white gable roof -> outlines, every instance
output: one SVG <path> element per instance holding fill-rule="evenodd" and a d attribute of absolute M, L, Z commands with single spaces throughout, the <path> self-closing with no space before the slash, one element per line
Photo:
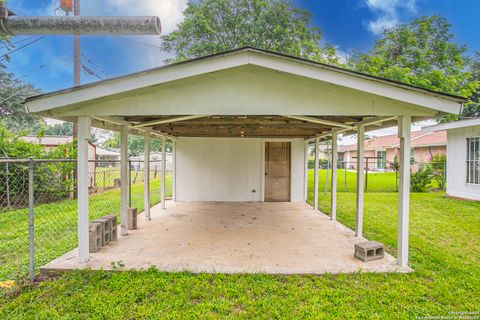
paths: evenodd
<path fill-rule="evenodd" d="M 473 119 L 458 121 L 447 123 L 442 123 L 437 125 L 425 127 L 421 129 L 427 132 L 439 131 L 453 129 L 470 127 L 475 126 L 480 126 L 480 118 L 476 119 Z"/>
<path fill-rule="evenodd" d="M 91 100 L 106 98 L 135 90 L 144 89 L 165 83 L 196 76 L 249 65 L 290 74 L 304 78 L 318 80 L 322 82 L 397 101 L 402 102 L 445 113 L 458 113 L 465 99 L 461 97 L 445 94 L 389 80 L 371 76 L 332 66 L 307 60 L 252 48 L 243 48 L 218 54 L 169 65 L 145 71 L 64 90 L 32 97 L 26 100 L 26 108 L 28 112 L 47 114 L 54 116 L 57 109 L 61 109 L 67 106 L 76 105 L 80 106 Z M 198 110 L 198 114 L 204 114 L 203 110 Z"/>

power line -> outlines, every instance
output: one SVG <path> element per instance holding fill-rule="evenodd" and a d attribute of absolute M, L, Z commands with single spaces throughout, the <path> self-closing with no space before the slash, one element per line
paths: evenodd
<path fill-rule="evenodd" d="M 40 65 L 30 70 L 26 73 L 16 78 L 19 79 L 24 79 L 40 72 L 47 68 L 53 67 L 59 65 L 67 65 L 71 63 L 73 59 L 68 58 L 64 59 L 65 60 L 54 62 L 48 62 Z"/>
<path fill-rule="evenodd" d="M 82 54 L 82 55 L 90 65 L 91 68 L 95 70 L 99 73 L 100 73 L 105 76 L 108 76 L 106 72 L 101 68 L 99 64 L 98 64 L 92 59 L 88 57 L 84 54 Z"/>
<path fill-rule="evenodd" d="M 55 66 L 56 65 L 63 65 L 67 66 L 71 64 L 72 60 L 67 58 L 64 61 L 55 63 L 47 63 L 38 67 L 39 68 L 43 67 L 47 65 Z M 21 89 L 20 89 L 9 96 L 0 101 L 0 103 L 3 103 L 15 97 L 20 94 L 25 90 Z M 21 79 L 32 75 L 38 72 L 37 70 L 37 72 L 29 74 L 30 75 L 25 75 L 19 78 L 14 78 L 11 80 L 17 81 L 21 81 Z M 46 89 L 41 92 L 45 92 L 56 86 L 50 86 Z"/>
<path fill-rule="evenodd" d="M 5 58 L 11 54 L 29 46 L 30 45 L 44 38 L 46 36 L 41 36 L 22 46 L 10 51 L 7 53 L 1 56 L 0 57 L 0 61 L 5 60 Z"/>
<path fill-rule="evenodd" d="M 38 36 L 31 36 L 26 38 L 25 38 L 9 44 L 2 47 L 0 47 L 0 51 L 1 50 L 11 47 L 15 45 L 29 40 Z"/>

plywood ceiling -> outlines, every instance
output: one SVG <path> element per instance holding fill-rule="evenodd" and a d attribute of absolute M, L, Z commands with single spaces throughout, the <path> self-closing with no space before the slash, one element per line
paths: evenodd
<path fill-rule="evenodd" d="M 153 130 L 177 137 L 271 137 L 309 137 L 329 131 L 333 128 L 332 126 L 278 116 L 226 116 L 217 115 L 196 119 L 158 124 L 150 126 Z M 178 117 L 170 117 L 134 116 L 132 117 L 125 117 L 125 120 L 133 124 L 139 124 L 156 120 L 174 119 Z M 361 121 L 364 117 L 348 117 L 341 116 L 337 117 L 311 117 L 321 119 L 352 125 L 356 122 Z"/>

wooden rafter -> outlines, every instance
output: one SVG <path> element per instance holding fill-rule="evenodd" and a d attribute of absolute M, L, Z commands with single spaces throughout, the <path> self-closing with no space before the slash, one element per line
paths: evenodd
<path fill-rule="evenodd" d="M 306 116 L 290 115 L 284 115 L 284 117 L 289 118 L 295 119 L 299 120 L 313 123 L 326 125 L 334 127 L 338 127 L 348 129 L 352 129 L 353 127 L 344 123 L 338 122 L 333 121 L 319 118 Z"/>
<path fill-rule="evenodd" d="M 187 115 L 189 116 L 184 116 L 168 118 L 164 118 L 156 120 L 149 121 L 134 125 L 135 128 L 145 127 L 152 126 L 160 124 L 177 122 L 180 121 L 184 121 L 206 117 L 208 116 L 206 115 Z"/>

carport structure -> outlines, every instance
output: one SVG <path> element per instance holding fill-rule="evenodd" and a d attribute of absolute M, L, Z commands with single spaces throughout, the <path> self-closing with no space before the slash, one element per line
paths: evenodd
<path fill-rule="evenodd" d="M 87 148 L 91 126 L 121 132 L 121 179 L 126 182 L 128 157 L 127 140 L 129 134 L 145 136 L 145 152 L 148 153 L 149 138 L 156 135 L 162 139 L 164 154 L 166 141 L 170 140 L 174 148 L 173 200 L 181 203 L 204 202 L 240 203 L 251 202 L 305 202 L 307 198 L 308 145 L 315 143 L 315 185 L 313 209 L 318 210 L 318 143 L 323 140 L 332 140 L 331 219 L 336 220 L 336 194 L 337 140 L 339 135 L 356 134 L 358 140 L 356 222 L 355 236 L 362 238 L 364 201 L 363 185 L 364 141 L 365 132 L 385 127 L 398 126 L 400 142 L 400 160 L 398 219 L 398 264 L 406 267 L 408 262 L 409 187 L 410 183 L 410 128 L 412 122 L 431 118 L 448 113 L 459 113 L 464 99 L 315 62 L 253 48 L 243 48 L 61 91 L 29 98 L 26 102 L 28 112 L 78 123 L 78 256 L 81 262 L 88 260 L 88 169 Z M 121 183 L 121 235 L 126 236 L 128 184 Z M 148 177 L 145 182 L 146 220 L 150 219 Z M 161 208 L 165 209 L 165 165 L 163 161 Z"/>

